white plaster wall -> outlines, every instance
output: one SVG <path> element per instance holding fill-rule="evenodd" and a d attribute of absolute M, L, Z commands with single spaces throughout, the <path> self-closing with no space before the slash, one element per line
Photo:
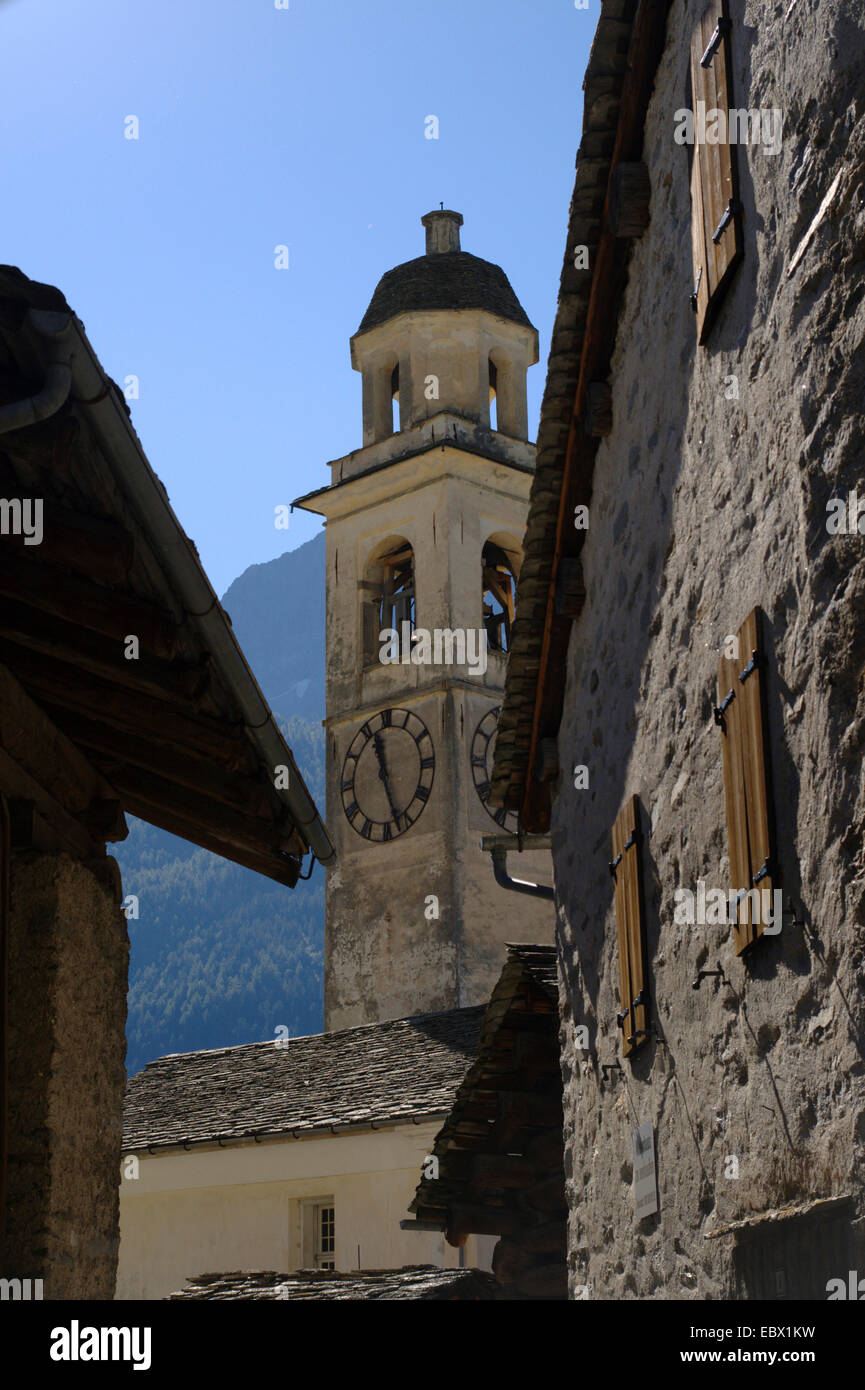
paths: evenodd
<path fill-rule="evenodd" d="M 460 1265 L 460 1251 L 446 1244 L 443 1234 L 400 1231 L 399 1221 L 412 1218 L 407 1209 L 419 1181 L 424 1158 L 431 1150 L 440 1121 L 382 1131 L 234 1146 L 139 1155 L 139 1179 L 122 1181 L 120 1196 L 120 1252 L 116 1299 L 159 1299 L 183 1287 L 187 1279 L 203 1273 L 266 1269 L 286 1273 L 302 1266 L 301 1203 L 308 1199 L 333 1197 L 335 1206 L 336 1266 L 340 1271 L 359 1268 L 372 1269 L 424 1264 L 453 1268 Z M 490 1270 L 495 1237 L 471 1237 L 464 1251 L 465 1266 Z"/>

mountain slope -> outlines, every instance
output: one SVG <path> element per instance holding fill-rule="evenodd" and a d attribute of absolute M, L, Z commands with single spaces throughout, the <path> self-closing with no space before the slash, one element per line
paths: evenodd
<path fill-rule="evenodd" d="M 291 890 L 131 817 L 129 838 L 114 849 L 123 877 L 124 893 L 138 898 L 138 917 L 128 920 L 131 942 L 127 1068 L 130 1076 L 153 1058 L 170 1053 L 272 1038 L 281 1025 L 293 1036 L 321 1030 L 323 1019 L 324 876 L 321 867 Z M 324 544 L 323 535 L 270 563 L 251 567 L 230 586 L 224 600 L 239 640 L 288 741 L 307 786 L 320 809 L 324 806 L 324 585 Z"/>

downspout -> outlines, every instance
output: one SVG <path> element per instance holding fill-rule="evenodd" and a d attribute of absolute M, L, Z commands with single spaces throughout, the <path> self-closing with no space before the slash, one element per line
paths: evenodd
<path fill-rule="evenodd" d="M 547 834 L 540 835 L 494 835 L 484 836 L 481 841 L 481 849 L 491 854 L 493 870 L 496 883 L 504 889 L 530 895 L 537 898 L 554 901 L 555 893 L 553 888 L 514 878 L 509 875 L 507 869 L 507 856 L 509 852 L 529 850 L 551 849 L 551 836 Z"/>
<path fill-rule="evenodd" d="M 55 353 L 71 376 L 75 404 L 83 410 L 106 451 L 120 466 L 120 483 L 153 538 L 185 610 L 208 647 L 212 650 L 243 715 L 245 725 L 266 765 L 274 769 L 289 760 L 288 788 L 274 788 L 318 861 L 326 866 L 335 860 L 335 851 L 299 772 L 206 575 L 169 502 L 164 487 L 152 471 L 131 422 L 110 380 L 106 377 L 77 317 L 73 313 L 30 309 L 27 322 L 39 337 L 55 344 Z"/>

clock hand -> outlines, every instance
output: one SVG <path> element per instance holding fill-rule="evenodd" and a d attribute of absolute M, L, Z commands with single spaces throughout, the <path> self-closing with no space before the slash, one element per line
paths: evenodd
<path fill-rule="evenodd" d="M 395 806 L 388 775 L 383 742 L 380 732 L 376 732 L 373 739 L 374 748 L 379 765 L 379 778 L 383 782 L 393 818 L 397 823 L 400 814 Z"/>

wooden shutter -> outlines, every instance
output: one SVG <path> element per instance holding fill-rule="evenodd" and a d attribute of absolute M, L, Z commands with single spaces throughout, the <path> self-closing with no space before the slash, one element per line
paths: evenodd
<path fill-rule="evenodd" d="M 730 52 L 731 32 L 727 0 L 712 0 L 692 33 L 690 47 L 691 108 L 694 113 L 694 144 L 691 151 L 691 212 L 693 271 L 691 302 L 696 311 L 698 341 L 704 344 L 728 283 L 744 253 L 735 151 L 729 140 L 729 111 L 733 103 Z M 707 114 L 716 109 L 724 112 L 724 143 L 706 144 L 698 119 L 699 104 Z"/>
<path fill-rule="evenodd" d="M 628 799 L 616 819 L 612 833 L 612 859 L 609 866 L 615 885 L 614 894 L 618 941 L 620 1008 L 616 1019 L 622 1031 L 622 1048 L 624 1057 L 647 1041 L 648 997 L 645 963 L 646 959 L 639 828 L 639 805 L 637 796 Z"/>
<path fill-rule="evenodd" d="M 754 609 L 738 631 L 738 657 L 720 659 L 717 679 L 718 701 L 714 717 L 722 732 L 723 764 L 730 866 L 731 887 L 738 892 L 755 889 L 773 891 L 776 884 L 773 836 L 773 823 L 766 726 L 765 671 L 758 609 Z M 761 912 L 755 922 L 750 898 L 746 920 L 733 926 L 737 954 L 741 954 L 759 938 L 765 928 Z"/>

